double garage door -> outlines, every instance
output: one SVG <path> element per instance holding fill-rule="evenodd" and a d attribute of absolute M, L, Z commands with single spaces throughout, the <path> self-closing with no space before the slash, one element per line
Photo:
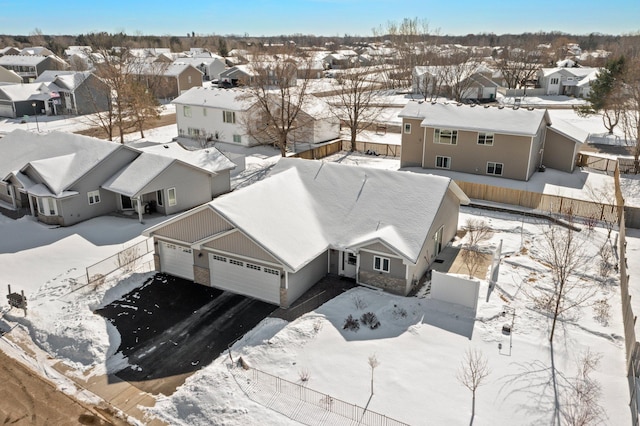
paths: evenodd
<path fill-rule="evenodd" d="M 279 270 L 261 265 L 221 255 L 210 253 L 209 258 L 211 286 L 239 294 L 280 305 L 280 284 L 281 278 Z"/>
<path fill-rule="evenodd" d="M 281 274 L 279 270 L 243 260 L 236 259 L 223 255 L 208 253 L 210 272 L 210 285 L 214 287 L 279 305 L 280 301 L 280 290 Z M 192 249 L 188 247 L 166 242 L 160 242 L 160 263 L 162 272 L 194 281 L 194 261 Z"/>

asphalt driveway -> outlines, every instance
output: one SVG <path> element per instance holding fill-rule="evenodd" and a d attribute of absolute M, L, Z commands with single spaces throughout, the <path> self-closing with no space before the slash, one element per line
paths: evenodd
<path fill-rule="evenodd" d="M 141 287 L 96 312 L 111 322 L 121 334 L 121 343 L 118 349 L 127 359 L 130 366 L 110 376 L 112 381 L 125 380 L 148 392 L 170 394 L 192 373 L 208 365 L 224 351 L 230 344 L 250 330 L 277 308 L 274 305 L 204 286 L 182 279 L 158 273 Z"/>

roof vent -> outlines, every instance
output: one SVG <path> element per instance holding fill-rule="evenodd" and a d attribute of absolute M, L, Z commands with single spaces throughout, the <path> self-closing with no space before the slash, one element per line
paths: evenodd
<path fill-rule="evenodd" d="M 470 105 L 472 108 L 476 106 L 476 104 L 472 104 Z"/>
<path fill-rule="evenodd" d="M 504 105 L 499 105 L 498 107 L 499 109 L 503 109 L 504 107 Z"/>
<path fill-rule="evenodd" d="M 515 105 L 513 106 L 513 110 L 518 110 L 519 108 L 519 106 Z"/>
<path fill-rule="evenodd" d="M 484 105 L 484 108 L 488 108 L 491 106 L 489 105 Z"/>
<path fill-rule="evenodd" d="M 435 101 L 431 101 L 431 104 L 434 105 L 438 102 Z"/>
<path fill-rule="evenodd" d="M 534 107 L 528 107 L 527 110 L 529 111 L 533 111 L 534 109 Z"/>
<path fill-rule="evenodd" d="M 169 146 L 167 145 L 163 145 L 165 149 L 169 149 Z"/>
<path fill-rule="evenodd" d="M 458 101 L 457 106 L 461 106 L 462 104 L 463 103 L 459 102 Z"/>

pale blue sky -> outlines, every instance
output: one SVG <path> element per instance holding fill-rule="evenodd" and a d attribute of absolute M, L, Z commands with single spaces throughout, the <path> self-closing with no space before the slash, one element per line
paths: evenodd
<path fill-rule="evenodd" d="M 583 34 L 594 32 L 609 34 L 626 34 L 640 31 L 640 0 L 438 0 L 272 0 L 217 1 L 117 0 L 103 1 L 67 0 L 63 2 L 35 0 L 26 3 L 13 0 L 0 0 L 0 34 L 27 35 L 37 27 L 47 34 L 76 34 L 101 31 L 151 35 L 185 35 L 192 30 L 198 34 L 248 34 L 253 36 L 301 33 L 330 36 L 349 34 L 367 36 L 372 35 L 372 29 L 393 21 L 416 17 L 429 23 L 430 30 L 439 29 L 440 34 L 461 35 L 472 33 L 492 32 L 496 34 L 549 31 Z"/>

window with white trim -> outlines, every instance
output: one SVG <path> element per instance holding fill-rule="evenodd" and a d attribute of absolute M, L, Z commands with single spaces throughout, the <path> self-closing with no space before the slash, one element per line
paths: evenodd
<path fill-rule="evenodd" d="M 190 117 L 192 116 L 191 107 L 189 106 L 183 106 L 183 113 L 184 117 Z"/>
<path fill-rule="evenodd" d="M 100 203 L 100 195 L 99 190 L 94 190 L 96 191 L 90 191 L 87 193 L 88 199 L 88 203 L 91 205 L 95 204 Z"/>
<path fill-rule="evenodd" d="M 456 145 L 457 143 L 457 136 L 458 132 L 457 130 L 439 129 L 435 129 L 434 134 L 434 143 Z"/>
<path fill-rule="evenodd" d="M 274 275 L 280 275 L 279 271 L 278 270 L 266 267 L 264 267 L 263 270 L 266 273 Z"/>
<path fill-rule="evenodd" d="M 189 127 L 188 130 L 188 136 L 191 137 L 196 137 L 200 136 L 201 132 L 200 129 L 196 128 L 193 128 Z"/>
<path fill-rule="evenodd" d="M 258 265 L 247 263 L 246 262 L 246 266 L 247 268 L 259 271 L 261 270 L 261 267 Z"/>
<path fill-rule="evenodd" d="M 551 78 L 550 80 L 550 84 L 555 85 L 557 85 L 559 83 L 559 79 L 557 78 Z"/>
<path fill-rule="evenodd" d="M 233 137 L 233 142 L 237 143 L 241 143 L 242 141 L 241 135 L 234 134 Z"/>
<path fill-rule="evenodd" d="M 157 192 L 156 190 L 156 201 L 158 206 L 163 206 L 163 192 L 162 190 L 158 190 Z"/>
<path fill-rule="evenodd" d="M 442 156 L 436 156 L 435 165 L 436 168 L 440 168 L 449 169 L 450 167 L 451 159 L 450 157 Z"/>
<path fill-rule="evenodd" d="M 239 261 L 235 259 L 229 259 L 229 263 L 234 265 L 242 267 L 244 265 L 242 261 Z"/>
<path fill-rule="evenodd" d="M 226 123 L 235 124 L 236 122 L 235 112 L 233 111 L 222 111 L 223 115 L 223 122 Z"/>
<path fill-rule="evenodd" d="M 502 175 L 503 167 L 503 163 L 488 162 L 487 165 L 487 174 L 494 175 Z"/>
<path fill-rule="evenodd" d="M 493 146 L 494 137 L 494 134 L 492 133 L 479 133 L 477 143 L 481 145 Z"/>
<path fill-rule="evenodd" d="M 227 262 L 227 258 L 217 255 L 212 255 L 212 258 L 217 261 L 223 262 Z"/>
<path fill-rule="evenodd" d="M 388 258 L 383 257 L 379 256 L 374 256 L 373 261 L 373 268 L 375 271 L 386 272 L 386 273 L 390 272 L 390 259 Z"/>
<path fill-rule="evenodd" d="M 176 193 L 176 189 L 174 188 L 169 188 L 167 191 L 168 205 L 171 206 L 175 206 L 177 203 Z"/>
<path fill-rule="evenodd" d="M 57 215 L 57 205 L 55 199 L 48 197 L 42 197 L 37 200 L 39 211 L 42 215 L 49 216 L 53 216 Z"/>
<path fill-rule="evenodd" d="M 411 123 L 405 123 L 404 126 L 404 133 L 406 134 L 410 134 L 411 132 Z"/>

